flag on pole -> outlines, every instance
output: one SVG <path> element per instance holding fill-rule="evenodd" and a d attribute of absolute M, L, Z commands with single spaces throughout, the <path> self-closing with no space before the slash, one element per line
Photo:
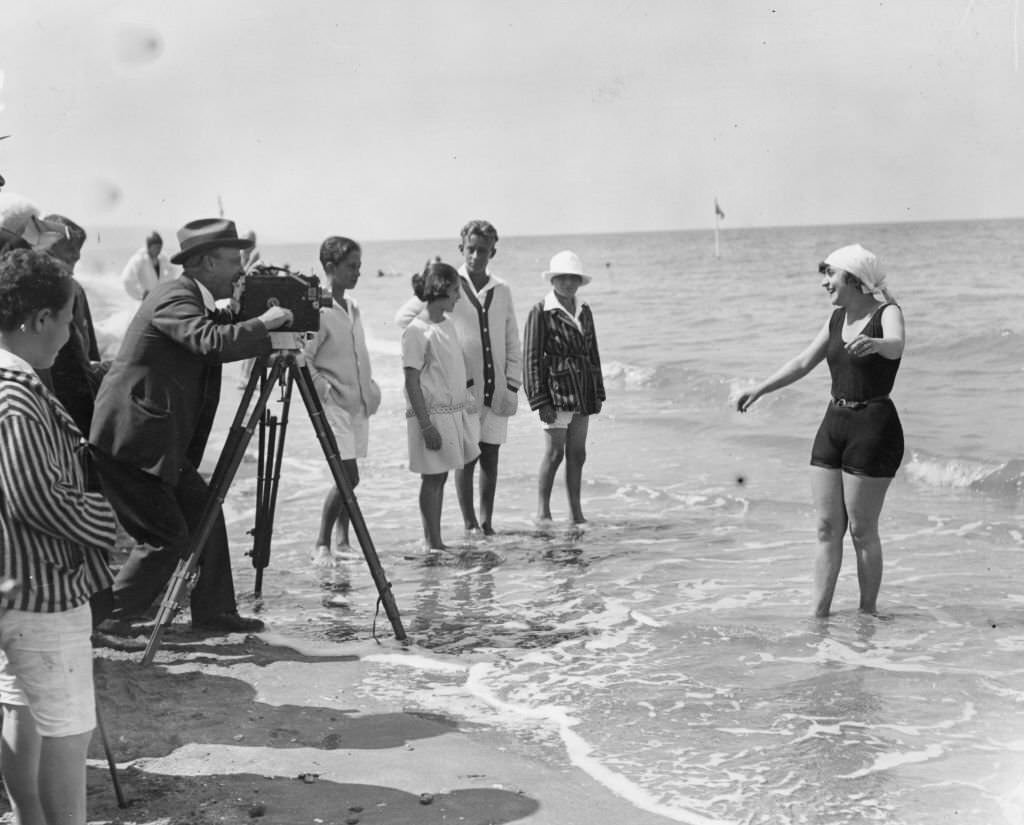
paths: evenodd
<path fill-rule="evenodd" d="M 725 218 L 725 214 L 722 210 L 716 198 L 715 197 L 714 204 L 714 208 L 715 216 L 723 219 Z"/>

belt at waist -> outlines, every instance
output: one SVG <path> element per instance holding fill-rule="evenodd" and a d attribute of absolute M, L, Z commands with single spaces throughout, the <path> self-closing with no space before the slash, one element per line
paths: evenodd
<path fill-rule="evenodd" d="M 833 406 L 852 409 L 862 409 L 870 404 L 890 400 L 890 395 L 884 395 L 867 399 L 857 401 L 841 398 L 831 398 L 831 402 Z"/>
<path fill-rule="evenodd" d="M 448 414 L 458 412 L 464 409 L 471 409 L 471 405 L 467 402 L 463 401 L 450 404 L 436 405 L 427 408 L 428 415 L 435 414 Z M 406 418 L 415 418 L 417 413 L 408 407 L 406 413 Z"/>

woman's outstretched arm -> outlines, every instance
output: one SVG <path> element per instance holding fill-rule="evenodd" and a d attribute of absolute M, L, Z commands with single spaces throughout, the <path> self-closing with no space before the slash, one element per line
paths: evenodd
<path fill-rule="evenodd" d="M 805 376 L 825 358 L 829 334 L 829 321 L 826 320 L 819 332 L 808 346 L 798 355 L 785 363 L 773 374 L 750 390 L 744 392 L 737 399 L 737 410 L 745 413 L 759 397 L 789 385 Z"/>

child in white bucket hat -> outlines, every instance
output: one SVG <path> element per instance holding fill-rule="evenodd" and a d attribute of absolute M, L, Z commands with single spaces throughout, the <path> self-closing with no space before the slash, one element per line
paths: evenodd
<path fill-rule="evenodd" d="M 591 282 L 578 255 L 565 249 L 551 258 L 549 268 L 541 276 L 552 285 L 552 291 L 529 311 L 524 334 L 524 385 L 531 410 L 537 410 L 546 432 L 546 446 L 539 473 L 537 519 L 542 522 L 551 521 L 550 498 L 555 476 L 564 456 L 566 462 L 566 482 L 572 521 L 576 526 L 585 522 L 580 503 L 581 480 L 590 415 L 599 413 L 606 397 L 593 318 L 589 305 L 577 298 L 577 289 Z"/>

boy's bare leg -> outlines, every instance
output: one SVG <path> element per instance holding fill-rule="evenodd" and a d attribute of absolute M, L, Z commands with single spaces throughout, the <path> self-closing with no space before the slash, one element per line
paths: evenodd
<path fill-rule="evenodd" d="M 537 520 L 551 520 L 550 500 L 555 477 L 564 455 L 567 429 L 545 429 L 545 449 L 539 471 L 538 481 Z"/>
<path fill-rule="evenodd" d="M 340 544 L 347 546 L 349 545 L 349 529 L 350 519 L 348 511 L 342 498 L 340 502 L 340 509 L 335 521 L 339 530 Z M 357 488 L 360 480 L 357 462 L 356 459 L 343 459 L 341 463 L 343 471 L 353 491 Z"/>
<path fill-rule="evenodd" d="M 333 529 L 340 519 L 343 509 L 341 493 L 337 488 L 332 486 L 325 498 L 322 510 L 320 526 L 316 542 L 317 547 L 330 547 Z"/>
<path fill-rule="evenodd" d="M 349 516 L 340 490 L 335 486 L 328 491 L 324 501 L 316 544 L 314 563 L 321 565 L 331 565 L 336 560 L 331 545 L 333 529 L 337 527 L 341 545 L 349 546 Z M 353 490 L 358 485 L 359 479 L 357 462 L 353 459 L 342 460 L 342 469 Z"/>
<path fill-rule="evenodd" d="M 497 481 L 499 449 L 500 445 L 480 442 L 481 453 L 479 458 L 480 478 L 480 501 L 481 527 L 484 535 L 494 535 L 492 520 Z"/>
<path fill-rule="evenodd" d="M 581 484 L 583 466 L 586 460 L 586 441 L 589 425 L 589 416 L 583 415 L 574 415 L 566 431 L 565 453 L 566 459 L 566 481 L 572 521 L 575 524 L 582 524 L 586 522 L 581 509 Z"/>

